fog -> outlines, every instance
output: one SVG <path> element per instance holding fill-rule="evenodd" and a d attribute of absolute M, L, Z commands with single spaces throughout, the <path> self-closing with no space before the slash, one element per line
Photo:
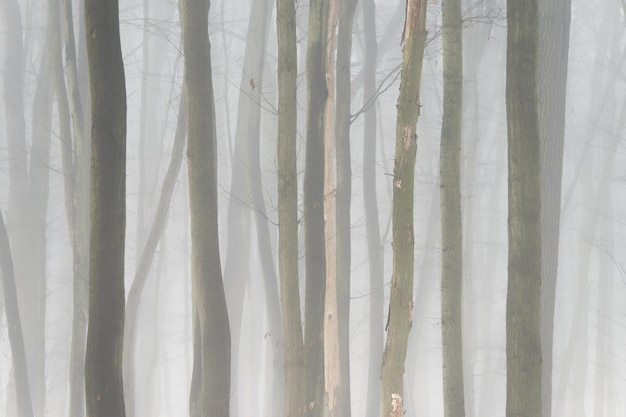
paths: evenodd
<path fill-rule="evenodd" d="M 626 413 L 626 145 L 625 132 L 626 110 L 626 5 L 620 0 L 572 0 L 567 83 L 566 114 L 552 370 L 552 415 L 557 416 L 617 416 Z M 272 267 L 278 288 L 277 73 L 276 10 L 270 0 L 211 1 L 209 24 L 217 129 L 218 191 L 220 246 L 232 336 L 231 416 L 273 416 L 282 406 L 273 381 L 283 381 L 282 368 L 273 366 L 273 354 L 283 349 L 282 331 L 272 331 L 270 316 L 280 305 L 270 305 L 265 275 Z M 20 299 L 31 387 L 36 416 L 70 416 L 70 362 L 74 290 L 72 242 L 67 213 L 62 118 L 54 85 L 57 74 L 70 89 L 65 51 L 61 53 L 62 75 L 44 65 L 51 36 L 66 40 L 66 32 L 49 30 L 49 10 L 65 2 L 54 0 L 2 0 L 0 34 L 0 92 L 0 204 L 10 236 Z M 506 2 L 502 0 L 463 0 L 463 129 L 461 170 L 463 229 L 463 350 L 466 416 L 504 416 L 506 398 L 507 187 L 506 52 Z M 384 303 L 379 308 L 383 324 L 387 318 L 392 264 L 391 226 L 395 136 L 405 1 L 375 1 L 377 50 L 375 113 L 365 112 L 364 81 L 365 28 L 362 1 L 357 6 L 352 34 L 351 160 L 352 164 L 350 314 L 349 330 L 352 416 L 365 416 L 368 411 L 368 385 L 370 361 L 381 361 L 370 354 L 371 297 L 383 293 Z M 125 284 L 128 297 L 157 209 L 173 152 L 183 83 L 183 60 L 178 3 L 174 0 L 120 1 L 120 26 L 127 95 L 127 181 Z M 443 100 L 441 18 L 442 0 L 428 3 L 428 39 L 423 63 L 415 177 L 415 259 L 414 310 L 405 369 L 404 405 L 407 417 L 443 415 L 440 280 L 439 154 Z M 186 161 L 183 157 L 164 225 L 138 305 L 138 324 L 134 358 L 135 380 L 130 389 L 134 398 L 134 416 L 188 415 L 193 358 L 189 209 Z M 384 265 L 383 286 L 371 287 L 364 196 L 364 118 L 376 117 L 376 195 Z M 23 191 L 27 206 L 44 206 L 43 224 L 37 242 L 43 242 L 45 284 L 31 290 L 38 247 L 12 220 L 10 184 L 13 163 L 27 169 L 32 183 Z M 302 200 L 305 148 L 308 1 L 296 2 L 298 54 L 298 120 L 299 220 L 303 215 Z M 4 298 L 0 297 L 0 415 L 17 416 L 13 365 Z M 72 3 L 80 79 L 84 95 L 87 72 L 78 1 Z M 10 123 L 20 109 L 24 116 L 24 144 L 16 149 Z M 304 294 L 304 233 L 300 230 L 300 291 Z M 246 59 L 246 41 L 263 57 L 260 74 L 252 57 Z M 28 325 L 30 319 L 44 323 L 45 345 Z M 24 88 L 16 92 L 11 73 L 20 67 Z M 32 365 L 29 353 L 45 346 L 40 365 Z M 49 159 L 36 154 L 38 140 L 49 144 Z M 9 41 L 18 34 L 24 42 L 16 57 Z M 43 76 L 47 78 L 49 99 L 37 94 Z M 261 22 L 267 12 L 267 48 L 262 43 Z M 21 25 L 14 24 L 11 6 L 19 6 Z M 249 156 L 258 144 L 258 167 L 251 166 Z M 258 133 L 250 108 L 261 109 Z"/>

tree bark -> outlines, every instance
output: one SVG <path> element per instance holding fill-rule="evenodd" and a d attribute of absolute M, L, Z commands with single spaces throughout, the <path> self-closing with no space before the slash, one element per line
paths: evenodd
<path fill-rule="evenodd" d="M 85 372 L 87 414 L 91 417 L 123 417 L 125 413 L 122 376 L 122 363 L 125 299 L 124 278 L 125 223 L 126 197 L 126 91 L 119 30 L 119 10 L 117 0 L 102 2 L 98 0 L 85 0 L 85 23 L 86 27 L 92 112 L 91 225 L 90 256 L 89 310 Z"/>
<path fill-rule="evenodd" d="M 280 294 L 284 340 L 285 361 L 284 366 L 284 384 L 285 388 L 284 409 L 284 417 L 304 416 L 306 412 L 305 369 L 305 359 L 301 316 L 298 271 L 298 231 L 297 208 L 297 57 L 295 1 L 291 0 L 277 0 L 278 79 L 278 142 L 277 147 L 278 183 L 279 262 Z"/>
<path fill-rule="evenodd" d="M 307 373 L 307 402 L 310 406 L 307 415 L 318 417 L 323 413 L 324 383 L 323 330 L 325 275 L 325 251 L 323 206 L 324 186 L 324 150 L 323 143 L 325 124 L 325 111 L 328 92 L 326 81 L 326 62 L 329 6 L 328 0 L 312 0 L 309 8 L 308 44 L 306 64 L 307 90 L 306 154 L 305 159 L 304 190 L 305 263 L 306 281 L 305 308 L 305 342 Z"/>
<path fill-rule="evenodd" d="M 192 384 L 191 407 L 191 416 L 197 411 L 203 417 L 225 417 L 229 415 L 231 371 L 231 340 L 229 322 L 221 270 L 218 229 L 216 132 L 208 21 L 209 3 L 205 0 L 181 0 L 180 7 L 183 37 L 183 48 L 185 59 L 185 86 L 188 103 L 187 123 L 188 129 L 188 147 L 187 152 L 192 241 L 192 293 L 195 298 L 196 334 L 194 341 L 194 371 L 196 386 Z"/>
<path fill-rule="evenodd" d="M 340 414 L 346 417 L 351 416 L 350 369 L 349 338 L 351 262 L 351 219 L 350 215 L 352 183 L 350 144 L 351 76 L 352 35 L 355 11 L 357 0 L 338 0 L 338 20 L 336 80 L 336 110 L 335 129 L 336 151 L 336 225 L 335 229 L 336 243 L 337 307 L 339 363 L 340 380 L 338 390 Z"/>
<path fill-rule="evenodd" d="M 341 377 L 339 359 L 338 302 L 338 287 L 336 240 L 335 208 L 336 192 L 335 188 L 334 149 L 335 95 L 335 60 L 337 17 L 337 0 L 329 0 L 329 7 L 327 33 L 326 66 L 326 84 L 328 92 L 326 100 L 324 127 L 324 197 L 323 201 L 324 217 L 324 234 L 325 244 L 326 278 L 324 298 L 323 346 L 324 364 L 324 415 L 331 417 L 343 417 L 342 410 L 339 406 Z"/>
<path fill-rule="evenodd" d="M 0 263 L 6 316 L 14 370 L 13 374 L 15 379 L 17 398 L 17 409 L 19 417 L 34 417 L 27 367 L 26 355 L 18 302 L 17 291 L 10 244 L 2 213 L 0 213 Z"/>
<path fill-rule="evenodd" d="M 376 133 L 377 129 L 376 116 L 376 75 L 377 51 L 375 2 L 371 0 L 364 0 L 363 5 L 363 20 L 365 43 L 365 52 L 363 68 L 364 76 L 364 106 L 369 106 L 364 113 L 363 166 L 363 194 L 367 239 L 369 270 L 370 307 L 369 330 L 369 358 L 366 417 L 377 417 L 381 409 L 380 398 L 381 392 L 380 375 L 384 336 L 383 310 L 384 300 L 384 262 L 379 219 L 377 190 L 376 161 Z"/>
<path fill-rule="evenodd" d="M 442 7 L 443 43 L 443 116 L 441 136 L 440 171 L 441 240 L 442 250 L 441 303 L 442 355 L 444 417 L 460 417 L 465 415 L 463 357 L 462 326 L 462 303 L 463 259 L 461 199 L 460 189 L 461 175 L 460 168 L 462 133 L 462 106 L 463 84 L 462 29 L 461 0 L 446 0 Z"/>
<path fill-rule="evenodd" d="M 542 417 L 550 417 L 552 406 L 552 359 L 556 286 L 558 267 L 561 201 L 561 189 L 565 120 L 565 109 L 571 10 L 571 0 L 562 0 L 554 1 L 540 0 L 539 5 L 539 45 L 538 66 L 539 70 L 538 83 L 539 129 L 541 144 L 541 206 L 542 240 L 541 303 L 542 307 L 541 324 L 542 356 Z"/>
<path fill-rule="evenodd" d="M 403 404 L 404 390 L 403 377 L 409 332 L 412 322 L 413 302 L 414 230 L 413 210 L 414 204 L 414 177 L 417 142 L 416 128 L 420 109 L 420 87 L 424 49 L 427 34 L 425 24 L 427 0 L 408 0 L 403 37 L 403 57 L 400 90 L 397 106 L 398 110 L 396 129 L 395 161 L 393 181 L 392 245 L 393 251 L 393 266 L 391 282 L 387 338 L 383 355 L 382 370 L 382 417 L 400 417 L 405 413 Z"/>
<path fill-rule="evenodd" d="M 506 320 L 507 390 L 506 413 L 507 417 L 540 417 L 542 410 L 541 393 L 542 359 L 540 329 L 541 311 L 541 238 L 540 151 L 537 80 L 538 34 L 538 0 L 509 0 L 507 6 L 507 45 L 506 106 L 507 110 L 509 186 L 508 203 L 508 234 L 509 248 Z"/>

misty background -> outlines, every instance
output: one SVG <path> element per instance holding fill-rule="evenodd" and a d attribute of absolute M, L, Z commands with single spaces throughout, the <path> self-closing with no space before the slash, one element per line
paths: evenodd
<path fill-rule="evenodd" d="M 626 411 L 626 146 L 625 134 L 626 108 L 626 4 L 618 0 L 572 0 L 558 277 L 555 314 L 553 376 L 553 413 L 557 416 L 618 416 Z M 260 247 L 270 248 L 276 265 L 277 233 L 276 124 L 277 120 L 276 19 L 271 0 L 263 10 L 251 10 L 251 1 L 212 1 L 209 24 L 218 139 L 220 248 L 225 266 L 229 245 L 229 212 L 251 216 L 245 233 L 250 247 L 249 259 L 239 259 L 236 246 L 230 256 L 249 265 L 249 279 L 243 283 L 244 301 L 239 334 L 238 362 L 230 393 L 242 416 L 271 415 L 271 379 L 283 377 L 272 365 L 272 353 L 282 341 L 270 331 L 268 311 L 279 307 L 266 302 Z M 464 236 L 464 348 L 467 416 L 502 416 L 505 403 L 505 313 L 507 278 L 507 183 L 505 85 L 506 45 L 506 2 L 499 0 L 464 0 L 464 87 L 462 185 Z M 126 290 L 130 291 L 172 154 L 182 86 L 183 66 L 178 3 L 168 0 L 120 1 L 120 24 L 128 100 Z M 377 120 L 376 186 L 384 263 L 384 286 L 370 287 L 363 196 L 363 139 L 364 103 L 363 74 L 365 41 L 362 3 L 358 4 L 353 28 L 351 130 L 352 188 L 351 220 L 352 258 L 350 317 L 351 410 L 356 417 L 366 415 L 368 378 L 379 378 L 369 374 L 370 303 L 374 294 L 384 294 L 380 311 L 386 318 L 391 274 L 391 224 L 393 155 L 405 1 L 376 1 L 377 58 L 375 116 Z M 408 417 L 442 414 L 440 302 L 439 153 L 442 111 L 441 0 L 432 0 L 428 7 L 428 39 L 423 66 L 415 188 L 415 307 L 405 370 L 405 405 Z M 136 357 L 135 407 L 137 416 L 187 415 L 192 356 L 189 208 L 185 161 L 175 184 L 167 221 L 140 300 Z M 57 106 L 53 104 L 50 119 L 40 120 L 35 96 L 49 35 L 48 8 L 56 1 L 20 0 L 23 47 L 22 56 L 11 56 L 5 40 L 12 34 L 3 17 L 0 33 L 0 78 L 15 61 L 24 61 L 24 107 L 28 151 L 37 128 L 49 135 L 50 159 L 34 163 L 49 174 L 49 197 L 46 214 L 45 367 L 45 416 L 68 415 L 70 344 L 72 332 L 72 259 L 65 204 L 62 147 Z M 253 170 L 235 144 L 239 118 L 246 119 L 244 100 L 261 108 L 259 162 L 263 207 L 246 188 L 233 183 L 233 170 Z M 250 20 L 260 18 L 257 13 L 270 13 L 262 81 L 246 72 L 244 58 Z M 305 69 L 308 3 L 297 2 L 299 71 L 299 165 L 303 170 L 306 109 Z M 13 416 L 14 390 L 11 386 L 11 352 L 4 309 L 0 307 L 0 415 Z M 8 140 L 6 99 L 0 102 L 0 208 L 5 212 L 9 198 L 9 164 L 14 155 Z M 80 32 L 78 4 L 72 5 L 77 44 Z M 264 222 L 270 237 L 258 244 L 257 231 Z M 226 291 L 235 291 L 224 274 Z"/>

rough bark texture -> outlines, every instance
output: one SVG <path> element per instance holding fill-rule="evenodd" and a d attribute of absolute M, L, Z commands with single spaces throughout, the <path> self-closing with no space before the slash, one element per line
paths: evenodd
<path fill-rule="evenodd" d="M 278 183 L 279 262 L 280 294 L 284 340 L 284 383 L 285 387 L 284 410 L 284 417 L 304 416 L 306 412 L 305 383 L 305 362 L 301 316 L 298 271 L 298 231 L 297 208 L 297 167 L 296 163 L 297 145 L 297 58 L 295 2 L 291 0 L 277 0 L 278 79 L 278 143 L 277 147 Z"/>
<path fill-rule="evenodd" d="M 216 136 L 215 115 L 211 69 L 210 46 L 208 34 L 208 2 L 204 0 L 182 0 L 180 4 L 185 62 L 185 86 L 188 103 L 188 147 L 187 151 L 192 247 L 191 261 L 192 269 L 192 293 L 195 298 L 194 307 L 195 322 L 194 353 L 194 374 L 190 410 L 191 415 L 225 417 L 229 416 L 230 390 L 230 367 L 231 343 L 229 322 L 221 270 L 218 228 Z"/>
<path fill-rule="evenodd" d="M 122 359 L 125 303 L 124 270 L 126 187 L 126 91 L 119 31 L 119 10 L 117 1 L 85 0 L 85 17 L 92 111 L 91 220 L 89 306 L 85 377 L 87 415 L 91 417 L 123 417 L 125 412 L 122 377 Z"/>
<path fill-rule="evenodd" d="M 323 210 L 324 176 L 324 151 L 323 146 L 326 99 L 328 94 L 326 82 L 326 60 L 329 4 L 327 0 L 314 0 L 310 1 L 307 59 L 307 104 L 306 147 L 304 185 L 304 209 L 306 289 L 305 300 L 305 345 L 307 369 L 306 400 L 309 405 L 308 416 L 321 416 L 323 410 L 324 386 L 323 345 L 323 324 L 325 277 L 325 251 Z"/>
<path fill-rule="evenodd" d="M 538 69 L 539 129 L 541 144 L 541 213 L 542 227 L 541 304 L 542 308 L 541 323 L 541 334 L 543 367 L 542 374 L 542 417 L 550 417 L 552 406 L 552 359 L 555 299 L 558 265 L 561 197 L 561 188 L 565 118 L 565 108 L 571 11 L 571 0 L 540 0 L 539 5 L 539 42 Z"/>
<path fill-rule="evenodd" d="M 13 374 L 15 379 L 17 399 L 17 407 L 18 417 L 34 417 L 27 368 L 26 355 L 18 302 L 17 291 L 10 244 L 3 217 L 0 212 L 0 266 L 5 309 L 14 370 Z"/>
<path fill-rule="evenodd" d="M 412 324 L 413 304 L 414 228 L 413 212 L 414 202 L 414 177 L 417 142 L 416 128 L 420 109 L 420 85 L 424 50 L 427 33 L 425 29 L 425 21 L 427 4 L 427 0 L 408 0 L 403 38 L 403 57 L 400 90 L 397 106 L 398 110 L 396 129 L 395 161 L 393 181 L 392 243 L 393 253 L 393 264 L 390 293 L 390 302 L 387 335 L 382 365 L 382 417 L 401 417 L 404 413 L 403 399 L 404 395 L 403 375 L 409 332 Z"/>
<path fill-rule="evenodd" d="M 542 363 L 540 330 L 541 294 L 541 255 L 540 152 L 537 85 L 538 0 L 509 0 L 507 12 L 508 30 L 507 47 L 506 101 L 508 136 L 509 196 L 508 231 L 509 251 L 506 320 L 507 389 L 506 413 L 507 417 L 536 417 L 541 415 L 542 409 L 541 397 Z"/>
<path fill-rule="evenodd" d="M 351 220 L 350 213 L 352 186 L 352 176 L 350 150 L 351 59 L 352 47 L 352 31 L 357 0 L 338 0 L 338 20 L 336 79 L 336 113 L 335 128 L 336 150 L 336 234 L 337 314 L 339 342 L 339 369 L 340 375 L 338 391 L 338 405 L 341 415 L 347 417 L 351 416 L 350 371 L 349 338 L 351 259 Z"/>
<path fill-rule="evenodd" d="M 462 225 L 460 184 L 461 180 L 460 166 L 462 131 L 462 106 L 463 84 L 462 29 L 461 0 L 446 0 L 443 4 L 443 116 L 441 136 L 440 173 L 441 246 L 442 250 L 441 305 L 443 400 L 444 417 L 463 417 L 465 413 L 462 332 L 462 285 L 463 275 L 462 252 Z"/>

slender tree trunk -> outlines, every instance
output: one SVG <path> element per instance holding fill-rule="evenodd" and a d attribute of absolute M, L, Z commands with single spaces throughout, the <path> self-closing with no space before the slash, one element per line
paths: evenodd
<path fill-rule="evenodd" d="M 82 103 L 75 42 L 71 0 L 62 0 L 62 19 L 63 23 L 66 64 L 68 79 L 69 94 L 66 92 L 62 59 L 60 49 L 56 61 L 56 93 L 60 119 L 62 148 L 62 162 L 64 174 L 65 202 L 72 247 L 73 269 L 73 309 L 69 383 L 70 387 L 70 417 L 83 417 L 85 413 L 85 358 L 88 306 L 89 256 L 90 172 L 90 155 L 91 151 L 90 138 L 85 133 L 86 120 Z"/>
<path fill-rule="evenodd" d="M 441 236 L 442 256 L 441 301 L 442 354 L 444 417 L 460 417 L 465 415 L 462 328 L 462 284 L 463 278 L 462 255 L 462 225 L 460 185 L 461 179 L 460 167 L 462 132 L 462 97 L 463 93 L 461 0 L 447 0 L 443 5 L 443 40 L 444 44 L 443 59 L 443 118 L 441 136 L 440 171 Z"/>
<path fill-rule="evenodd" d="M 306 415 L 305 358 L 301 317 L 298 272 L 298 231 L 297 208 L 297 167 L 296 163 L 297 147 L 297 59 L 295 0 L 277 0 L 278 79 L 279 98 L 278 103 L 278 143 L 277 147 L 278 181 L 279 260 L 280 294 L 284 340 L 285 363 L 284 368 L 284 384 L 285 388 L 284 417 L 296 417 Z"/>
<path fill-rule="evenodd" d="M 307 413 L 308 417 L 320 417 L 323 411 L 324 383 L 323 330 L 325 275 L 325 251 L 323 202 L 324 190 L 324 147 L 323 143 L 325 124 L 325 111 L 328 93 L 326 81 L 326 65 L 329 0 L 312 0 L 310 4 L 307 58 L 307 103 L 306 148 L 304 184 L 305 267 L 306 277 L 305 312 L 305 342 L 307 373 L 306 391 L 307 395 L 307 403 L 312 405 Z"/>
<path fill-rule="evenodd" d="M 417 139 L 416 129 L 420 106 L 420 87 L 424 49 L 427 34 L 425 24 L 427 0 L 408 0 L 403 37 L 403 58 L 396 130 L 395 163 L 393 181 L 393 215 L 392 224 L 393 244 L 393 267 L 391 283 L 387 338 L 382 363 L 382 417 L 401 417 L 404 413 L 404 390 L 403 377 L 408 339 L 413 313 L 413 282 L 414 248 L 415 241 L 413 216 L 414 198 L 413 190 Z"/>
<path fill-rule="evenodd" d="M 380 382 L 381 359 L 383 352 L 384 330 L 383 316 L 384 292 L 384 262 L 379 219 L 377 191 L 376 160 L 376 81 L 377 45 L 375 2 L 371 0 L 363 0 L 363 24 L 365 32 L 365 53 L 363 69 L 364 73 L 364 106 L 369 105 L 364 114 L 363 177 L 363 194 L 367 237 L 369 272 L 370 304 L 369 333 L 369 357 L 366 417 L 377 417 L 381 409 L 380 400 L 381 387 Z"/>
<path fill-rule="evenodd" d="M 243 320 L 244 300 L 251 276 L 250 260 L 252 236 L 251 231 L 251 207 L 260 210 L 257 204 L 259 199 L 257 193 L 262 192 L 260 166 L 257 172 L 259 152 L 253 152 L 260 147 L 261 137 L 260 132 L 262 100 L 263 75 L 273 0 L 253 0 L 251 6 L 242 74 L 239 86 L 237 121 L 235 136 L 227 220 L 228 234 L 224 272 L 224 279 L 232 329 L 233 358 L 232 363 L 233 391 L 234 398 L 233 411 L 235 415 L 239 415 L 239 402 L 251 402 L 250 398 L 239 398 L 239 393 L 244 392 L 250 387 L 259 387 L 258 381 L 251 381 L 243 375 L 239 378 L 240 350 L 249 351 L 249 343 L 240 344 Z M 258 189 L 254 189 L 252 184 L 257 181 Z"/>
<path fill-rule="evenodd" d="M 542 359 L 540 329 L 541 313 L 541 247 L 540 146 L 538 113 L 537 70 L 538 44 L 538 0 L 509 0 L 507 6 L 508 37 L 507 44 L 507 72 L 506 93 L 507 109 L 509 186 L 508 233 L 509 247 L 508 286 L 506 316 L 507 386 L 506 413 L 508 417 L 540 417 L 542 410 L 541 394 L 542 368 Z"/>
<path fill-rule="evenodd" d="M 542 417 L 550 417 L 552 406 L 552 360 L 555 302 L 559 247 L 561 197 L 561 186 L 565 121 L 565 105 L 568 61 L 571 0 L 548 1 L 539 0 L 539 54 L 538 58 L 539 74 L 539 114 L 541 149 L 541 159 L 542 261 L 542 310 L 541 321 L 542 359 Z"/>
<path fill-rule="evenodd" d="M 335 200 L 334 138 L 335 106 L 335 61 L 337 14 L 337 0 L 329 0 L 329 7 L 327 33 L 326 66 L 326 84 L 328 92 L 325 111 L 324 130 L 324 197 L 323 201 L 324 217 L 325 258 L 326 264 L 325 274 L 326 278 L 324 300 L 323 340 L 324 370 L 324 415 L 331 417 L 343 417 L 342 410 L 339 406 L 341 379 L 339 357 L 338 307 L 337 288 L 338 279 L 337 274 L 337 256 L 336 247 Z"/>
<path fill-rule="evenodd" d="M 183 48 L 185 59 L 185 84 L 188 106 L 188 147 L 187 151 L 192 241 L 192 293 L 195 298 L 194 379 L 192 386 L 190 415 L 225 417 L 229 416 L 231 370 L 231 340 L 229 322 L 221 270 L 218 227 L 217 192 L 217 146 L 208 21 L 209 3 L 205 0 L 181 0 L 180 9 L 183 33 Z"/>
<path fill-rule="evenodd" d="M 351 416 L 350 371 L 350 361 L 349 338 L 351 262 L 351 219 L 350 215 L 352 183 L 350 144 L 351 75 L 352 33 L 357 0 L 339 0 L 338 19 L 336 83 L 337 87 L 336 96 L 336 115 L 335 126 L 336 148 L 337 181 L 336 190 L 336 252 L 337 296 L 337 313 L 339 342 L 339 366 L 340 370 L 339 391 L 339 404 L 341 415 L 347 417 Z"/>
<path fill-rule="evenodd" d="M 183 90 L 180 100 L 177 122 L 171 159 L 164 179 L 158 204 L 138 264 L 134 279 L 130 288 L 126 305 L 126 316 L 124 336 L 125 347 L 124 352 L 124 375 L 126 398 L 134 398 L 137 391 L 135 373 L 135 363 L 134 359 L 137 342 L 137 338 L 139 323 L 139 312 L 141 296 L 147 282 L 158 244 L 165 229 L 172 198 L 182 163 L 186 136 L 187 101 L 185 91 Z M 129 394 L 130 390 L 134 394 Z"/>
<path fill-rule="evenodd" d="M 92 110 L 92 137 L 91 216 L 89 310 L 85 374 L 87 414 L 91 417 L 123 417 L 125 413 L 122 377 L 122 361 L 125 303 L 124 268 L 126 192 L 126 91 L 119 30 L 119 10 L 117 1 L 103 2 L 96 0 L 85 0 L 85 16 Z"/>
<path fill-rule="evenodd" d="M 46 306 L 46 233 L 49 187 L 50 143 L 52 128 L 52 108 L 54 96 L 53 75 L 53 62 L 56 44 L 55 39 L 59 31 L 59 14 L 57 1 L 49 0 L 48 5 L 47 30 L 40 70 L 33 100 L 32 137 L 29 155 L 27 201 L 25 208 L 28 220 L 24 234 L 19 240 L 23 246 L 15 248 L 19 251 L 18 261 L 21 265 L 22 275 L 21 279 L 24 292 L 23 305 L 28 306 L 21 318 L 26 329 L 25 336 L 29 366 L 30 378 L 34 411 L 36 415 L 43 415 L 45 411 L 46 393 L 46 366 L 45 349 L 46 345 L 45 328 Z"/>
<path fill-rule="evenodd" d="M 26 356 L 18 303 L 17 291 L 10 244 L 2 213 L 0 213 L 0 267 L 2 279 L 2 286 L 4 297 L 4 303 L 8 327 L 9 339 L 13 362 L 15 383 L 17 396 L 17 405 L 18 417 L 34 417 L 28 376 Z"/>

